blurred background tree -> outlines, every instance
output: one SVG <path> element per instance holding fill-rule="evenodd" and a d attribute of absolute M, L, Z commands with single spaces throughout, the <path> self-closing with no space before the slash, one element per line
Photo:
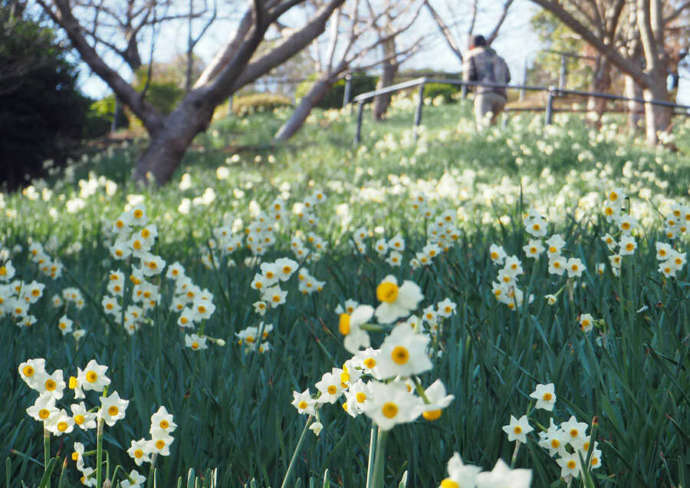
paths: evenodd
<path fill-rule="evenodd" d="M 45 171 L 44 161 L 50 159 L 55 166 L 64 164 L 70 151 L 82 137 L 89 100 L 78 92 L 76 85 L 77 70 L 67 59 L 68 50 L 59 43 L 53 31 L 42 26 L 40 22 L 31 16 L 26 7 L 26 3 L 20 0 L 0 0 L 0 135 L 0 184 L 9 189 L 14 189 L 30 178 L 39 176 Z"/>

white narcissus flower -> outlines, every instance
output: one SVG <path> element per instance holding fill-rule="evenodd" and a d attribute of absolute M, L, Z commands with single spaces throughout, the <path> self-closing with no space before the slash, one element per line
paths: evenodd
<path fill-rule="evenodd" d="M 380 348 L 381 353 L 375 371 L 376 378 L 383 379 L 399 376 L 405 377 L 422 373 L 431 369 L 432 364 L 426 352 L 427 346 L 430 340 L 428 336 L 417 333 L 411 325 L 404 323 L 395 327 L 385 339 Z"/>
<path fill-rule="evenodd" d="M 344 341 L 344 346 L 347 351 L 354 354 L 360 349 L 370 347 L 370 341 L 368 333 L 360 327 L 372 318 L 374 311 L 373 307 L 366 305 L 362 305 L 353 310 L 352 313 L 341 313 L 339 319 L 339 330 L 341 334 L 345 336 Z"/>
<path fill-rule="evenodd" d="M 423 298 L 420 287 L 411 281 L 405 281 L 399 287 L 395 276 L 389 275 L 383 279 L 376 289 L 376 294 L 379 301 L 382 302 L 377 308 L 375 314 L 380 323 L 391 323 L 399 318 L 407 316 L 414 309 Z"/>
<path fill-rule="evenodd" d="M 148 443 L 149 450 L 152 454 L 156 454 L 166 456 L 170 454 L 169 447 L 174 441 L 174 438 L 167 433 L 167 432 L 160 429 L 152 429 L 151 433 L 152 439 Z"/>
<path fill-rule="evenodd" d="M 88 412 L 83 402 L 78 403 L 80 404 L 73 404 L 70 406 L 72 413 L 72 417 L 75 423 L 80 429 L 84 430 L 93 429 L 97 427 L 96 421 L 97 413 Z"/>
<path fill-rule="evenodd" d="M 56 400 L 60 400 L 63 396 L 63 392 L 66 386 L 66 384 L 63 378 L 63 370 L 57 370 L 50 375 L 43 376 L 42 381 L 36 388 L 41 395 L 45 394 L 53 396 Z"/>
<path fill-rule="evenodd" d="M 511 488 L 529 488 L 531 483 L 532 474 L 531 470 L 525 469 L 512 469 L 501 459 L 499 459 L 491 472 L 485 472 L 478 474 L 476 480 L 477 484 L 477 488 L 496 488 L 509 486 Z"/>
<path fill-rule="evenodd" d="M 207 344 L 207 340 L 205 336 L 200 336 L 196 334 L 190 334 L 192 335 L 185 334 L 185 346 L 190 348 L 195 351 L 203 350 L 208 348 Z"/>
<path fill-rule="evenodd" d="M 477 466 L 464 464 L 459 454 L 456 451 L 447 464 L 448 477 L 443 480 L 439 488 L 463 488 L 467 487 L 472 488 L 476 487 L 476 478 L 482 469 Z"/>
<path fill-rule="evenodd" d="M 154 413 L 151 418 L 151 431 L 155 428 L 160 429 L 169 433 L 173 432 L 177 426 L 173 420 L 173 417 L 167 410 L 164 406 L 160 406 L 157 412 Z"/>
<path fill-rule="evenodd" d="M 555 405 L 556 397 L 553 382 L 545 385 L 538 384 L 534 392 L 530 394 L 530 397 L 537 400 L 536 408 L 545 410 L 552 411 Z"/>
<path fill-rule="evenodd" d="M 118 393 L 116 391 L 107 397 L 101 397 L 101 407 L 99 410 L 99 414 L 106 424 L 112 427 L 119 420 L 125 417 L 125 412 L 128 405 L 129 401 L 120 398 Z"/>
<path fill-rule="evenodd" d="M 141 439 L 139 440 L 132 440 L 130 446 L 127 452 L 137 465 L 138 466 L 145 462 L 150 462 L 150 458 L 149 443 L 146 439 Z"/>
<path fill-rule="evenodd" d="M 67 434 L 73 431 L 75 423 L 72 417 L 68 415 L 64 409 L 60 409 L 57 414 L 52 416 L 49 420 L 45 422 L 45 428 L 54 435 L 58 437 L 63 434 Z"/>
<path fill-rule="evenodd" d="M 299 414 L 315 415 L 315 406 L 316 402 L 312 398 L 309 389 L 307 389 L 300 393 L 296 391 L 293 391 L 293 400 L 291 404 L 296 408 Z"/>
<path fill-rule="evenodd" d="M 575 277 L 581 277 L 584 270 L 585 270 L 585 267 L 579 258 L 574 258 L 568 259 L 566 264 L 567 268 L 568 277 L 572 278 Z"/>
<path fill-rule="evenodd" d="M 444 385 L 439 378 L 425 390 L 426 399 L 430 402 L 422 405 L 422 415 L 426 420 L 431 421 L 437 420 L 442 415 L 442 409 L 446 408 L 451 403 L 454 398 L 453 394 L 448 396 Z"/>
<path fill-rule="evenodd" d="M 421 400 L 408 391 L 407 387 L 404 383 L 396 382 L 386 384 L 374 381 L 369 383 L 372 398 L 364 413 L 372 419 L 378 426 L 380 430 L 386 431 L 401 423 L 413 422 L 421 413 Z"/>
<path fill-rule="evenodd" d="M 523 415 L 519 420 L 511 415 L 509 424 L 503 427 L 504 432 L 508 435 L 508 442 L 517 441 L 523 443 L 527 443 L 527 434 L 534 429 L 530 426 L 526 415 Z"/>
<path fill-rule="evenodd" d="M 309 429 L 318 437 L 320 433 L 323 428 L 323 426 L 320 422 L 316 421 L 309 426 Z"/>
<path fill-rule="evenodd" d="M 560 428 L 567 434 L 568 443 L 576 449 L 581 449 L 585 442 L 588 424 L 582 422 L 578 422 L 574 416 L 571 416 L 569 420 L 560 424 Z"/>
<path fill-rule="evenodd" d="M 127 474 L 127 479 L 120 482 L 120 488 L 140 488 L 146 481 L 146 477 L 139 474 L 136 470 L 132 470 L 128 476 Z"/>
<path fill-rule="evenodd" d="M 586 333 L 592 330 L 593 328 L 593 318 L 591 314 L 581 314 L 579 320 L 580 327 L 582 331 Z"/>
<path fill-rule="evenodd" d="M 108 368 L 107 366 L 99 365 L 95 360 L 91 360 L 86 366 L 84 370 L 78 369 L 77 383 L 81 388 L 83 390 L 91 390 L 99 392 L 102 392 L 106 386 L 110 384 L 110 379 L 105 374 Z M 76 396 L 74 397 L 78 398 L 80 397 Z"/>
<path fill-rule="evenodd" d="M 38 389 L 39 385 L 44 381 L 44 378 L 47 374 L 45 368 L 45 359 L 41 358 L 36 359 L 30 359 L 22 363 L 18 366 L 18 370 L 21 377 L 28 386 L 33 389 Z"/>
<path fill-rule="evenodd" d="M 38 421 L 48 422 L 52 417 L 58 414 L 58 410 L 55 406 L 56 399 L 51 395 L 44 394 L 39 396 L 31 407 L 27 408 L 26 412 L 31 417 Z"/>

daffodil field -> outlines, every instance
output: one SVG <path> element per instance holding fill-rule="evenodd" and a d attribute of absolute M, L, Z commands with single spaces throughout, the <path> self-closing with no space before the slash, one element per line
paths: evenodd
<path fill-rule="evenodd" d="M 53 170 L 49 179 L 30 182 L 20 193 L 0 195 L 0 486 L 13 487 L 417 487 L 687 487 L 690 476 L 690 276 L 687 263 L 690 217 L 690 120 L 679 119 L 669 140 L 678 150 L 647 148 L 627 135 L 621 119 L 609 119 L 598 130 L 585 124 L 582 117 L 559 115 L 550 127 L 539 117 L 511 114 L 505 123 L 476 134 L 469 105 L 429 102 L 417 134 L 410 128 L 414 101 L 398 97 L 386 122 L 365 121 L 362 145 L 353 146 L 354 116 L 347 110 L 315 113 L 299 136 L 283 147 L 263 144 L 288 115 L 282 112 L 219 120 L 198 140 L 171 184 L 158 189 L 136 187 L 128 180 L 140 143 L 132 141 L 89 152 L 64 171 Z"/>

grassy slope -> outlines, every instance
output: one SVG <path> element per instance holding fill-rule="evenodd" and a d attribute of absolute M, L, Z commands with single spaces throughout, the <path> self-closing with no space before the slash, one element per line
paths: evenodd
<path fill-rule="evenodd" d="M 347 358 L 336 329 L 335 306 L 350 297 L 374 305 L 376 283 L 392 269 L 377 256 L 354 257 L 348 243 L 351 228 L 382 226 L 386 238 L 402 231 L 408 241 L 408 258 L 424 245 L 424 220 L 410 207 L 410 195 L 424 191 L 437 209 L 456 209 L 464 234 L 458 245 L 428 268 L 414 271 L 406 264 L 396 275 L 416 281 L 424 289 L 424 307 L 449 296 L 459 304 L 458 313 L 445 326 L 442 356 L 424 379 L 426 385 L 439 376 L 456 398 L 439 421 L 396 427 L 389 445 L 388 473 L 398 479 L 404 469 L 410 470 L 410 486 L 431 486 L 440 480 L 451 452 L 458 450 L 465 460 L 489 468 L 499 456 L 509 460 L 512 450 L 501 430 L 511 414 L 522 415 L 535 382 L 555 382 L 558 396 L 557 422 L 575 414 L 581 422 L 599 416 L 604 469 L 618 486 L 667 485 L 688 479 L 688 415 L 688 267 L 677 281 L 660 279 L 652 245 L 658 239 L 659 214 L 668 199 L 687 201 L 690 167 L 686 156 L 664 152 L 654 153 L 615 136 L 611 127 L 591 132 L 575 117 L 550 130 L 524 117 L 512 119 L 508 128 L 474 136 L 467 106 L 425 108 L 425 128 L 416 144 L 412 144 L 410 107 L 400 103 L 387 124 L 364 124 L 365 145 L 353 148 L 351 119 L 322 113 L 285 149 L 242 152 L 237 162 L 223 148 L 228 144 L 261 144 L 280 122 L 264 114 L 241 121 L 221 121 L 197 142 L 204 150 L 190 153 L 179 173 L 189 173 L 190 187 L 179 189 L 180 174 L 170 186 L 154 193 L 142 192 L 126 184 L 133 157 L 132 147 L 98 155 L 46 186 L 53 194 L 47 200 L 5 195 L 1 228 L 6 247 L 52 237 L 70 275 L 48 284 L 46 295 L 33 312 L 40 320 L 31 330 L 19 330 L 5 317 L 0 336 L 11 352 L 0 359 L 0 389 L 8 400 L 0 411 L 0 438 L 10 440 L 0 450 L 3 459 L 10 447 L 41 459 L 39 427 L 22 412 L 36 396 L 16 378 L 16 364 L 29 357 L 46 357 L 49 369 L 73 370 L 93 357 L 110 366 L 114 388 L 131 401 L 126 421 L 105 438 L 113 459 L 132 469 L 121 448 L 146 434 L 150 413 L 163 403 L 174 415 L 179 426 L 172 456 L 160 462 L 164 487 L 187 468 L 220 467 L 221 486 L 233 486 L 254 476 L 277 487 L 304 422 L 289 405 L 292 391 L 312 387 L 323 373 Z M 62 312 L 51 309 L 47 298 L 64 287 L 79 284 L 100 303 L 109 270 L 115 267 L 103 245 L 103 223 L 117 216 L 132 193 L 142 193 L 161 236 L 155 250 L 169 262 L 181 259 L 195 283 L 214 292 L 217 311 L 205 326 L 206 334 L 230 339 L 228 346 L 197 354 L 183 348 L 174 318 L 163 305 L 152 316 L 154 326 L 131 337 L 106 325 L 95 304 L 69 314 L 90 332 L 77 351 L 71 338 L 63 339 L 54 326 Z M 209 231 L 231 215 L 249 222 L 250 201 L 264 206 L 282 192 L 291 205 L 315 189 L 320 187 L 329 195 L 315 232 L 329 240 L 329 253 L 308 269 L 327 284 L 324 292 L 312 298 L 298 296 L 295 283 L 288 286 L 289 302 L 267 319 L 277 326 L 272 341 L 276 351 L 260 357 L 246 356 L 232 342 L 233 333 L 258 321 L 250 309 L 258 294 L 247 288 L 257 268 L 245 265 L 246 250 L 234 256 L 238 266 L 211 273 L 200 264 L 199 255 Z M 546 274 L 546 262 L 526 262 L 521 284 L 535 294 L 534 304 L 517 315 L 495 302 L 490 289 L 497 270 L 487 257 L 488 244 L 495 242 L 518 255 L 527 238 L 519 225 L 521 212 L 531 204 L 543 210 L 566 240 L 569 255 L 581 257 L 589 270 L 571 295 L 563 291 L 556 306 L 545 306 L 542 296 L 560 289 L 565 281 Z M 320 476 L 326 467 L 342 487 L 362 486 L 369 422 L 347 418 L 337 406 L 323 408 L 325 429 L 318 441 L 310 437 L 299 465 L 300 475 Z M 598 216 L 602 193 L 612 186 L 621 186 L 631 193 L 633 210 L 643 223 L 638 254 L 626 264 L 622 280 L 594 275 L 595 262 L 606 262 L 607 251 L 598 237 L 611 227 Z M 77 181 L 91 171 L 117 182 L 120 189 L 108 198 L 102 184 L 77 213 L 65 212 L 67 202 L 78 197 Z M 534 468 L 535 486 L 545 486 L 558 477 L 558 466 L 535 446 L 521 449 L 517 465 Z M 606 348 L 581 334 L 576 325 L 577 314 L 589 312 L 608 326 Z M 34 483 L 41 468 L 12 454 L 14 476 Z M 45 281 L 22 251 L 12 257 L 21 279 Z M 208 206 L 192 204 L 188 215 L 177 212 L 182 199 L 198 197 L 212 187 L 217 198 Z M 268 258 L 289 254 L 287 243 L 295 227 L 310 230 L 302 223 L 283 231 Z M 217 166 L 227 166 L 229 178 L 218 180 Z M 343 225 L 343 208 L 339 204 L 347 204 L 351 223 Z M 71 442 L 57 442 L 61 453 L 67 453 Z"/>

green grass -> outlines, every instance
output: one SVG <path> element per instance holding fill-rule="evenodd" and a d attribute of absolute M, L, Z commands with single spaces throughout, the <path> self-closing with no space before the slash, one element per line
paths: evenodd
<path fill-rule="evenodd" d="M 12 486 L 35 485 L 43 475 L 42 428 L 24 413 L 37 396 L 18 378 L 17 365 L 28 358 L 45 357 L 48 371 L 61 368 L 68 377 L 93 358 L 108 366 L 112 389 L 131 401 L 125 419 L 106 431 L 104 443 L 112 466 L 135 467 L 124 450 L 148 432 L 150 415 L 164 404 L 178 425 L 170 457 L 158 458 L 158 486 L 171 486 L 192 467 L 198 474 L 217 467 L 218 486 L 240 486 L 255 477 L 259 486 L 279 486 L 305 422 L 291 405 L 293 390 L 302 391 L 349 357 L 342 345 L 335 308 L 349 298 L 376 306 L 375 287 L 387 273 L 419 283 L 425 297 L 418 311 L 449 296 L 458 304 L 457 314 L 445 322 L 433 370 L 421 376 L 426 386 L 439 377 L 455 399 L 438 421 L 396 426 L 388 440 L 386 474 L 389 483 L 397 482 L 407 469 L 410 486 L 436 486 L 445 475 L 447 459 L 457 450 L 465 461 L 489 469 L 499 457 L 509 462 L 514 448 L 500 428 L 526 411 L 535 384 L 554 382 L 558 398 L 554 421 L 599 419 L 598 435 L 604 466 L 595 472 L 597 486 L 685 486 L 690 476 L 690 440 L 689 273 L 686 265 L 676 279 L 664 279 L 657 269 L 654 242 L 663 241 L 661 211 L 671 200 L 688 204 L 690 158 L 682 152 L 651 151 L 618 132 L 613 120 L 598 132 L 584 126 L 580 118 L 559 116 L 551 129 L 525 116 L 512 117 L 506 125 L 476 136 L 471 126 L 471 107 L 463 104 L 424 107 L 424 128 L 413 142 L 411 105 L 398 101 L 385 123 L 364 122 L 362 146 L 352 146 L 354 114 L 318 113 L 289 145 L 274 148 L 263 145 L 287 113 L 221 121 L 197 141 L 170 185 L 159 190 L 139 189 L 127 182 L 139 143 L 97 154 L 34 186 L 35 193 L 5 195 L 0 202 L 0 241 L 10 250 L 18 279 L 47 283 L 43 298 L 30 309 L 39 322 L 21 330 L 7 316 L 0 319 L 0 391 L 5 399 L 0 405 L 0 458 L 12 461 L 0 466 L 0 483 L 8 477 Z M 150 316 L 152 323 L 132 336 L 106 322 L 100 310 L 109 269 L 129 269 L 112 260 L 104 243 L 110 224 L 134 194 L 140 195 L 160 234 L 153 251 L 170 264 L 179 259 L 196 285 L 211 290 L 217 310 L 204 326 L 206 335 L 227 339 L 227 345 L 196 353 L 184 347 L 184 337 L 168 307 L 173 285 L 161 279 L 162 302 Z M 296 233 L 313 231 L 329 241 L 320 261 L 306 265 L 312 275 L 327 282 L 321 294 L 300 296 L 295 277 L 287 287 L 288 301 L 263 319 L 274 324 L 271 353 L 250 355 L 234 343 L 234 333 L 260 321 L 251 308 L 259 294 L 248 286 L 259 268 L 245 248 L 211 271 L 200 262 L 213 228 L 237 220 L 250 224 L 252 201 L 264 208 L 281 193 L 290 207 L 318 188 L 329 198 L 318 210 L 319 224 L 313 228 L 294 219 L 277 233 L 277 242 L 263 260 L 291 255 L 289 241 Z M 324 429 L 319 438 L 308 435 L 296 466 L 296 478 L 321 480 L 326 469 L 332 487 L 363 487 L 366 473 L 370 420 L 349 418 L 336 403 L 320 409 Z M 594 273 L 596 263 L 608 261 L 608 252 L 600 237 L 613 228 L 600 215 L 605 191 L 618 186 L 629 192 L 632 212 L 641 222 L 635 256 L 625 258 L 621 278 Z M 546 261 L 522 259 L 528 236 L 522 228 L 521 215 L 530 207 L 540 208 L 550 221 L 549 233 L 563 234 L 567 255 L 581 258 L 588 270 L 576 283 L 548 274 Z M 426 220 L 411 207 L 411 195 L 428 194 L 435 215 L 446 209 L 457 211 L 460 240 L 430 266 L 413 270 L 408 261 L 426 244 Z M 514 313 L 497 302 L 490 289 L 498 270 L 487 254 L 492 242 L 521 257 L 525 271 L 519 285 L 535 300 Z M 352 231 L 361 225 L 387 239 L 401 231 L 407 245 L 403 267 L 394 270 L 372 251 L 366 256 L 356 255 L 351 246 Z M 88 292 L 85 309 L 65 312 L 88 332 L 77 348 L 73 338 L 61 336 L 55 324 L 64 311 L 52 308 L 49 298 L 70 285 Z M 515 466 L 533 469 L 533 486 L 549 486 L 560 477 L 560 467 L 534 442 L 521 448 Z M 63 262 L 67 272 L 55 282 L 42 275 L 26 253 L 31 240 L 51 244 L 50 254 Z M 52 454 L 68 458 L 75 439 L 95 450 L 95 435 L 75 433 L 52 440 Z M 577 326 L 577 316 L 589 312 L 606 327 L 586 336 Z M 210 187 L 216 199 L 208 205 L 192 203 Z M 64 474 L 69 487 L 79 484 L 72 464 Z M 70 214 L 66 202 L 81 198 L 83 209 Z M 552 307 L 542 297 L 565 287 Z M 257 146 L 232 156 L 226 146 Z M 529 418 L 548 425 L 546 413 L 537 410 Z M 92 194 L 80 193 L 79 181 L 98 188 Z M 688 238 L 674 242 L 680 252 L 688 252 Z M 677 128 L 679 143 L 690 128 L 687 123 Z M 177 211 L 184 198 L 190 199 L 188 214 Z M 217 167 L 227 168 L 227 178 L 218 179 Z M 371 334 L 376 346 L 385 335 Z M 180 189 L 184 173 L 191 184 Z"/>

